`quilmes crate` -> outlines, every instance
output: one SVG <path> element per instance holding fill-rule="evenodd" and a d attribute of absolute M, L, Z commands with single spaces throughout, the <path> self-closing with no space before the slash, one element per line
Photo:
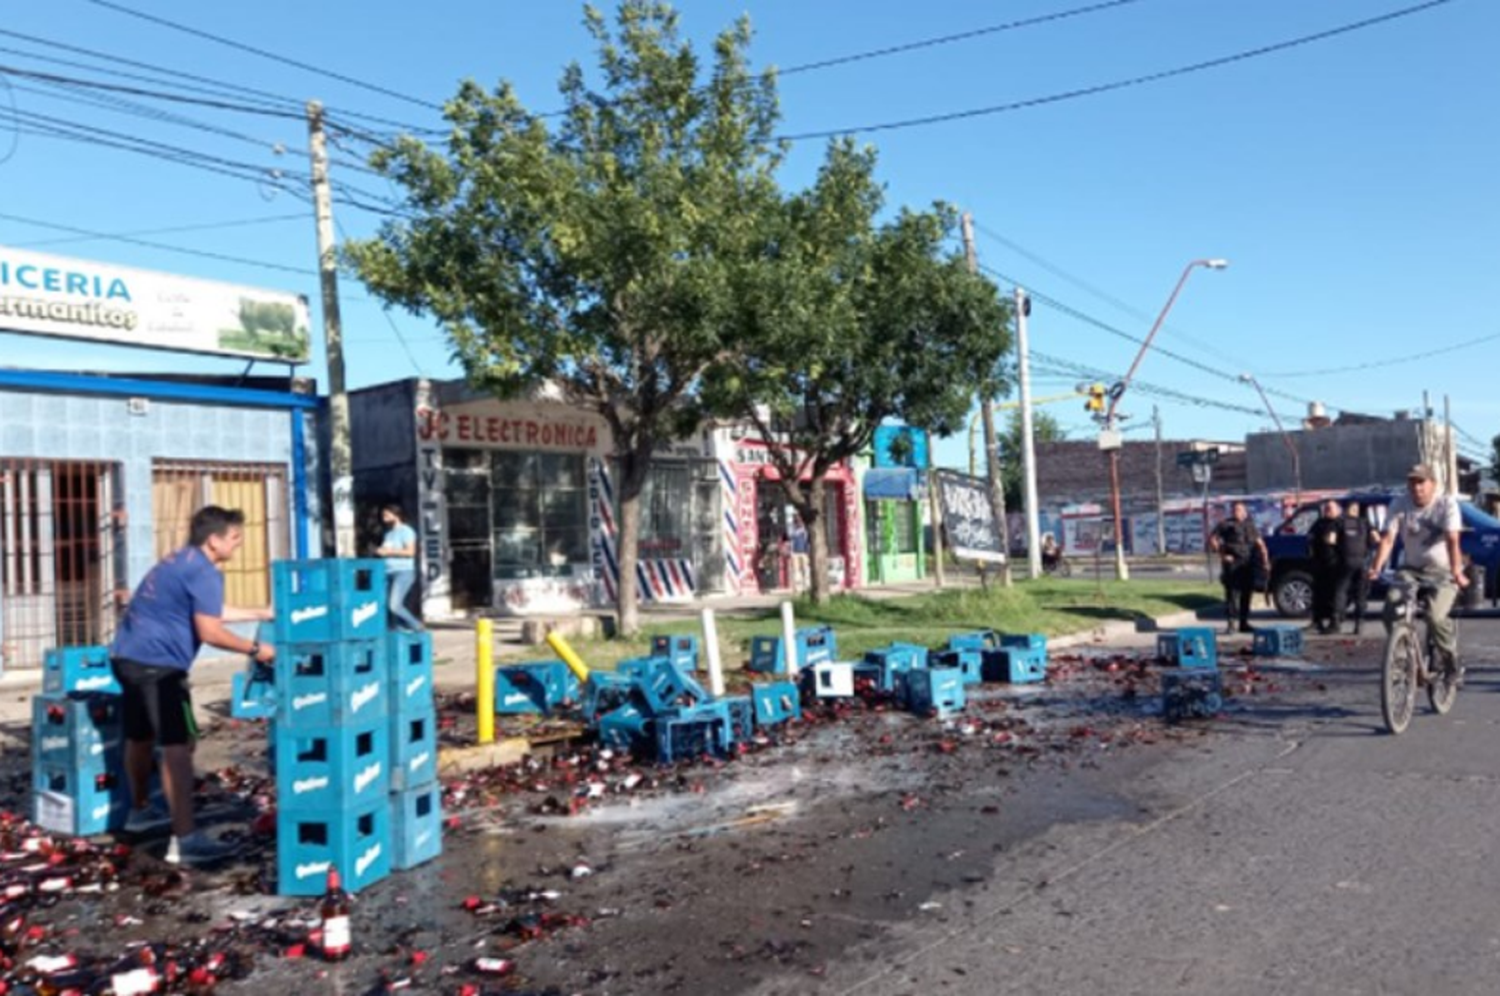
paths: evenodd
<path fill-rule="evenodd" d="M 571 670 L 562 661 L 548 660 L 499 665 L 495 671 L 495 709 L 498 714 L 512 715 L 525 714 L 550 714 L 566 702 L 577 701 L 581 694 L 579 682 Z"/>
<path fill-rule="evenodd" d="M 355 640 L 374 640 L 383 638 L 387 629 L 385 562 L 381 559 L 325 558 L 313 560 L 281 560 L 272 563 L 273 594 L 276 613 L 273 627 L 276 645 Z"/>
<path fill-rule="evenodd" d="M 966 702 L 963 675 L 957 668 L 925 668 L 908 671 L 904 676 L 907 709 L 920 715 L 935 714 L 940 718 L 946 718 L 962 710 Z"/>
<path fill-rule="evenodd" d="M 434 664 L 431 634 L 426 632 L 393 631 L 386 634 L 385 661 L 388 677 L 388 712 L 393 717 L 422 713 L 433 709 L 434 683 Z"/>
<path fill-rule="evenodd" d="M 721 703 L 713 702 L 676 710 L 671 714 L 654 717 L 654 722 L 658 760 L 663 763 L 674 763 L 707 755 L 724 756 L 729 752 L 731 745 L 730 720 L 727 709 Z"/>
<path fill-rule="evenodd" d="M 601 744 L 612 749 L 623 751 L 639 756 L 648 754 L 654 746 L 654 738 L 650 718 L 634 704 L 625 703 L 599 716 L 597 727 L 598 739 Z"/>
<path fill-rule="evenodd" d="M 1041 649 L 1003 646 L 999 649 L 983 652 L 981 662 L 983 678 L 987 682 L 1007 682 L 1015 684 L 1042 682 L 1046 676 L 1046 651 Z"/>
<path fill-rule="evenodd" d="M 443 816 L 440 787 L 435 784 L 428 784 L 423 786 L 396 792 L 390 798 L 392 853 L 391 865 L 393 870 L 400 871 L 411 869 L 436 858 L 442 854 Z"/>
<path fill-rule="evenodd" d="M 638 670 L 625 670 L 621 672 L 635 677 L 646 700 L 648 713 L 654 714 L 710 701 L 711 695 L 682 667 L 665 658 L 649 658 Z M 633 662 L 622 662 L 622 668 Z"/>
<path fill-rule="evenodd" d="M 391 789 L 390 768 L 392 756 L 386 719 L 382 717 L 376 721 L 308 731 L 287 729 L 279 723 L 274 730 L 278 808 L 283 815 L 305 812 L 338 812 L 352 810 L 384 799 Z"/>
<path fill-rule="evenodd" d="M 1303 631 L 1299 626 L 1279 624 L 1253 628 L 1252 652 L 1257 656 L 1294 656 L 1302 653 L 1304 645 Z"/>
<path fill-rule="evenodd" d="M 951 634 L 946 648 L 951 651 L 963 650 L 980 651 L 998 648 L 1000 644 L 999 636 L 994 630 L 978 630 Z"/>
<path fill-rule="evenodd" d="M 866 652 L 864 662 L 880 667 L 879 687 L 881 691 L 892 693 L 899 692 L 900 675 L 908 671 L 928 667 L 928 648 L 914 644 L 895 643 Z"/>
<path fill-rule="evenodd" d="M 726 696 L 717 700 L 727 711 L 731 744 L 740 744 L 748 742 L 753 736 L 755 725 L 753 705 L 750 696 Z"/>
<path fill-rule="evenodd" d="M 117 831 L 123 828 L 130 806 L 130 796 L 123 771 L 101 765 L 93 770 L 83 770 L 83 766 L 50 764 L 39 760 L 33 765 L 33 819 L 38 825 L 49 831 L 78 836 L 87 836 Z"/>
<path fill-rule="evenodd" d="M 276 715 L 278 726 L 298 730 L 317 730 L 384 719 L 388 710 L 389 677 L 385 657 L 385 643 L 381 640 L 351 640 L 346 642 L 278 645 L 275 665 Z"/>
<path fill-rule="evenodd" d="M 794 633 L 799 669 L 811 668 L 822 663 L 835 661 L 837 643 L 835 633 L 831 626 L 798 628 Z M 749 670 L 757 673 L 776 674 L 788 674 L 787 662 L 782 647 L 783 639 L 779 636 L 758 636 L 751 639 Z"/>
<path fill-rule="evenodd" d="M 755 725 L 761 727 L 776 725 L 801 717 L 800 694 L 795 683 L 786 681 L 754 685 L 751 689 L 751 699 Z"/>
<path fill-rule="evenodd" d="M 32 703 L 32 746 L 34 763 L 51 768 L 61 768 L 84 775 L 114 770 L 122 763 L 123 735 L 121 700 L 118 696 L 99 694 L 77 696 L 58 693 L 34 696 Z"/>
<path fill-rule="evenodd" d="M 965 685 L 980 684 L 983 680 L 983 660 L 984 650 L 976 647 L 966 647 L 958 649 L 950 649 L 932 652 L 929 656 L 929 666 L 936 668 L 953 668 L 958 669 Z"/>
<path fill-rule="evenodd" d="M 230 704 L 230 715 L 237 719 L 273 719 L 276 712 L 276 697 L 273 668 L 263 665 L 253 665 L 251 670 L 236 672 L 232 677 Z"/>
<path fill-rule="evenodd" d="M 390 786 L 392 791 L 409 791 L 436 781 L 437 775 L 438 753 L 436 712 L 430 702 L 426 712 L 410 712 L 399 715 L 393 714 L 389 720 L 390 766 Z"/>
<path fill-rule="evenodd" d="M 1030 633 L 1028 634 L 1001 634 L 999 645 L 1003 648 L 1014 648 L 1047 651 L 1047 639 L 1045 634 L 1039 633 Z"/>
<path fill-rule="evenodd" d="M 350 809 L 312 810 L 279 813 L 277 831 L 277 873 L 279 894 L 286 896 L 317 896 L 323 894 L 327 886 L 326 878 L 330 867 L 338 867 L 345 890 L 356 893 L 388 876 L 392 867 L 391 798 L 383 794 L 378 799 Z"/>
<path fill-rule="evenodd" d="M 1218 670 L 1199 667 L 1164 669 L 1160 672 L 1163 701 L 1163 717 L 1168 722 L 1212 718 L 1223 709 L 1222 676 Z"/>
<path fill-rule="evenodd" d="M 108 648 L 100 646 L 74 646 L 48 649 L 44 654 L 42 690 L 44 694 L 87 693 L 119 695 L 121 690 L 112 670 Z"/>
<path fill-rule="evenodd" d="M 1189 668 L 1217 668 L 1217 635 L 1211 627 L 1184 627 L 1171 632 L 1159 634 L 1157 641 L 1157 657 L 1168 665 Z"/>
<path fill-rule="evenodd" d="M 693 635 L 666 635 L 653 637 L 651 656 L 664 657 L 688 671 L 695 671 L 699 669 L 700 654 L 698 637 Z"/>

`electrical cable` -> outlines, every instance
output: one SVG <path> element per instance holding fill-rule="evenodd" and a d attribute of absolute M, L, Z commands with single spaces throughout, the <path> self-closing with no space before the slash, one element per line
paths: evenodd
<path fill-rule="evenodd" d="M 1340 367 L 1334 367 L 1311 370 L 1269 373 L 1266 375 L 1286 379 L 1310 377 L 1353 372 L 1392 366 L 1408 364 L 1415 361 L 1441 355 L 1500 340 L 1500 333 L 1493 333 L 1446 346 L 1403 356 Z"/>
<path fill-rule="evenodd" d="M 442 110 L 442 105 L 284 56 L 232 39 L 227 38 L 105 0 L 86 0 L 86 2 L 202 39 L 207 40 L 295 68 L 432 110 Z"/>
<path fill-rule="evenodd" d="M 306 219 L 308 214 L 300 213 L 289 214 L 141 230 L 103 235 L 80 235 L 7 243 L 18 248 L 37 248 L 91 241 L 139 238 L 150 236 L 231 229 Z"/>
<path fill-rule="evenodd" d="M 1426 2 L 1322 31 L 1170 69 L 1114 81 L 1001 104 L 868 125 L 803 132 L 778 136 L 779 140 L 790 142 L 839 137 L 860 133 L 892 131 L 976 118 L 1063 102 L 1171 79 L 1284 51 L 1382 24 L 1454 2 L 1454 0 L 1426 0 Z"/>
<path fill-rule="evenodd" d="M 106 240 L 145 247 L 157 250 L 177 253 L 304 276 L 319 276 L 315 269 L 294 267 L 272 262 L 241 257 L 204 250 L 191 249 L 124 235 L 117 235 L 10 214 L 0 213 L 0 219 L 26 225 L 66 232 L 95 239 Z"/>
<path fill-rule="evenodd" d="M 413 369 L 419 376 L 426 377 L 430 376 L 417 359 L 406 339 L 389 312 L 389 307 L 382 303 L 380 309 L 389 326 L 396 337 Z M 334 220 L 340 234 L 346 242 L 351 241 L 350 236 L 340 220 Z"/>

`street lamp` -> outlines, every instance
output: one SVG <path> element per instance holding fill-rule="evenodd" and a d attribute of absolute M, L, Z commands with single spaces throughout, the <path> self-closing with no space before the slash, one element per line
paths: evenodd
<path fill-rule="evenodd" d="M 1228 266 L 1228 261 L 1220 258 L 1194 259 L 1185 268 L 1123 379 L 1112 387 L 1110 405 L 1104 416 L 1104 427 L 1113 433 L 1116 419 L 1116 409 L 1135 372 L 1192 271 L 1199 266 L 1220 271 Z M 1128 580 L 1129 574 L 1125 558 L 1119 472 L 1119 446 L 1115 445 L 1108 451 L 1114 528 L 1116 577 L 1120 580 Z"/>
<path fill-rule="evenodd" d="M 1292 459 L 1294 482 L 1294 495 L 1296 503 L 1300 505 L 1301 476 L 1300 471 L 1300 458 L 1298 448 L 1285 429 L 1258 380 L 1251 373 L 1240 373 L 1239 380 L 1243 383 L 1248 383 L 1255 388 L 1274 423 Z"/>

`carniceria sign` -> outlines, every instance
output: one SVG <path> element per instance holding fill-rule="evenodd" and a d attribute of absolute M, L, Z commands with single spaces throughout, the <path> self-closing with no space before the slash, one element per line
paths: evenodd
<path fill-rule="evenodd" d="M 267 359 L 294 364 L 308 361 L 310 321 L 306 297 L 9 248 L 0 246 L 0 330 L 35 335 L 104 341 L 120 345 Z"/>

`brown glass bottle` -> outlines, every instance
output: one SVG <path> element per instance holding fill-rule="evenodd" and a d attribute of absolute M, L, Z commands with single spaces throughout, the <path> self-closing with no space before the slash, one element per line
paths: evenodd
<path fill-rule="evenodd" d="M 320 903 L 321 925 L 321 948 L 324 959 L 330 961 L 341 960 L 349 955 L 352 946 L 351 913 L 351 900 L 349 894 L 343 889 L 337 868 L 330 866 L 327 878 L 327 890 Z"/>

